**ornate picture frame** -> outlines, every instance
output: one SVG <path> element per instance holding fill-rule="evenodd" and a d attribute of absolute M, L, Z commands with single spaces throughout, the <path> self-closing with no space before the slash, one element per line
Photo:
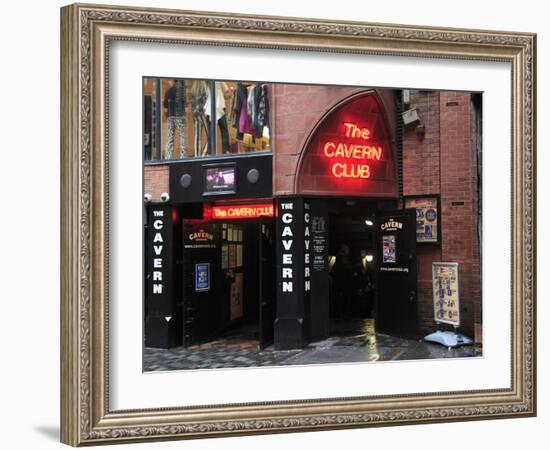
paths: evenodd
<path fill-rule="evenodd" d="M 535 164 L 536 126 L 535 96 L 536 82 L 536 34 L 422 27 L 202 12 L 75 4 L 61 9 L 61 390 L 61 441 L 72 446 L 159 440 L 318 430 L 532 416 L 536 415 L 536 168 Z M 446 59 L 452 60 L 505 62 L 511 65 L 511 189 L 511 351 L 510 360 L 511 384 L 509 388 L 320 399 L 173 407 L 132 410 L 113 410 L 110 406 L 109 365 L 109 187 L 109 70 L 110 45 L 116 41 L 153 42 L 168 44 L 195 43 L 219 46 Z"/>

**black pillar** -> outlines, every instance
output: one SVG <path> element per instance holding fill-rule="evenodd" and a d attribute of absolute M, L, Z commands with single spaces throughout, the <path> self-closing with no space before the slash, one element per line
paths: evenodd
<path fill-rule="evenodd" d="M 311 276 L 311 216 L 309 208 L 309 203 L 301 198 L 286 197 L 277 199 L 277 221 L 276 226 L 277 240 L 277 316 L 275 320 L 274 338 L 275 348 L 281 350 L 299 348 L 303 348 L 309 341 Z"/>
<path fill-rule="evenodd" d="M 154 204 L 148 206 L 147 221 L 145 231 L 145 345 L 149 347 L 164 348 L 169 348 L 181 345 L 182 328 L 180 307 L 177 300 L 181 295 L 181 288 L 180 277 L 175 273 L 177 269 L 177 252 L 181 246 L 176 242 L 181 240 L 181 230 L 177 231 L 178 225 L 174 219 L 178 212 L 172 206 L 164 204 Z"/>

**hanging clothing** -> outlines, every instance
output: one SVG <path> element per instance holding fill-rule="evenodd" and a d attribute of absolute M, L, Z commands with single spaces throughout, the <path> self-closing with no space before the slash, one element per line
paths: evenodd
<path fill-rule="evenodd" d="M 166 91 L 164 100 L 163 105 L 167 110 L 167 117 L 180 117 L 184 116 L 185 110 L 185 80 L 175 80 L 174 84 Z"/>
<path fill-rule="evenodd" d="M 163 105 L 167 110 L 167 139 L 165 147 L 165 152 L 164 159 L 173 159 L 173 148 L 175 133 L 177 129 L 179 137 L 180 159 L 186 156 L 185 99 L 185 80 L 175 80 L 174 84 L 166 91 Z"/>
<path fill-rule="evenodd" d="M 208 129 L 205 116 L 205 108 L 207 97 L 207 89 L 206 82 L 202 80 L 197 80 L 193 82 L 192 90 L 192 94 L 191 98 L 194 127 L 194 156 L 204 156 L 207 154 L 208 146 Z M 206 138 L 203 144 L 203 135 Z"/>
<path fill-rule="evenodd" d="M 216 121 L 220 130 L 222 142 L 222 149 L 223 153 L 229 153 L 231 149 L 230 145 L 228 129 L 227 125 L 225 99 L 224 95 L 229 89 L 225 82 L 215 82 L 215 107 Z M 209 122 L 211 120 L 212 96 L 209 88 L 207 88 L 207 96 L 205 106 L 205 114 Z"/>
<path fill-rule="evenodd" d="M 247 91 L 245 87 L 242 83 L 238 83 L 233 102 L 233 119 L 232 123 L 233 127 L 237 130 L 237 139 L 242 141 L 244 132 L 241 129 L 241 115 L 243 111 L 243 103 L 246 103 L 247 99 Z M 246 116 L 246 107 L 244 110 Z"/>
<path fill-rule="evenodd" d="M 173 147 L 175 134 L 175 130 L 177 130 L 179 135 L 179 140 L 180 158 L 184 158 L 186 155 L 185 122 L 184 117 L 171 116 L 167 118 L 167 140 L 165 150 L 165 159 L 173 159 Z"/>
<path fill-rule="evenodd" d="M 267 85 L 263 84 L 259 89 L 257 108 L 257 129 L 259 129 L 261 133 L 263 131 L 263 127 L 268 125 L 268 121 L 269 109 L 268 111 Z"/>
<path fill-rule="evenodd" d="M 225 115 L 225 108 L 226 108 L 224 95 L 228 88 L 227 84 L 224 82 L 215 82 L 215 106 L 216 120 L 218 120 Z M 212 96 L 209 87 L 207 87 L 207 96 L 204 110 L 206 115 L 209 116 L 211 115 L 212 100 Z"/>

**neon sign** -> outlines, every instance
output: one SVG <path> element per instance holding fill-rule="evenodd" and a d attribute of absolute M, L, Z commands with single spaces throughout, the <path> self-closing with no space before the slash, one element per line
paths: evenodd
<path fill-rule="evenodd" d="M 274 208 L 272 203 L 265 203 L 261 204 L 237 205 L 232 205 L 212 206 L 212 219 L 243 219 L 265 217 L 274 217 Z"/>
<path fill-rule="evenodd" d="M 391 135 L 381 98 L 374 90 L 354 97 L 342 103 L 323 118 L 309 138 L 301 160 L 296 179 L 296 192 L 302 194 L 337 196 L 388 197 L 394 198 L 398 195 L 398 191 Z"/>
<path fill-rule="evenodd" d="M 369 178 L 371 174 L 370 165 L 365 161 L 374 160 L 380 160 L 382 153 L 382 147 L 379 145 L 373 145 L 328 141 L 324 144 L 323 151 L 324 155 L 328 158 L 344 158 L 344 161 L 336 161 L 331 164 L 330 170 L 332 175 L 337 178 Z M 361 128 L 354 123 L 348 122 L 344 122 L 344 134 L 346 138 L 357 138 L 365 140 L 369 140 L 371 136 L 371 131 L 365 127 Z"/>

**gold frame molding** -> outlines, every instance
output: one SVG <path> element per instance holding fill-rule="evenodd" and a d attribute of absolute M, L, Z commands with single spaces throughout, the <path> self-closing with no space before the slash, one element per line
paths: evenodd
<path fill-rule="evenodd" d="M 61 411 L 61 441 L 73 446 L 153 440 L 321 430 L 343 428 L 531 416 L 536 414 L 536 330 L 535 326 L 536 234 L 535 138 L 536 34 L 524 33 L 380 24 L 235 14 L 75 4 L 61 9 Z M 512 384 L 509 389 L 312 400 L 147 410 L 113 411 L 109 410 L 108 381 L 107 285 L 108 225 L 108 151 L 106 138 L 108 131 L 107 99 L 109 43 L 114 40 L 131 40 L 147 42 L 196 43 L 227 46 L 461 59 L 475 61 L 503 61 L 511 64 L 512 76 L 512 225 L 512 345 L 511 366 Z"/>

